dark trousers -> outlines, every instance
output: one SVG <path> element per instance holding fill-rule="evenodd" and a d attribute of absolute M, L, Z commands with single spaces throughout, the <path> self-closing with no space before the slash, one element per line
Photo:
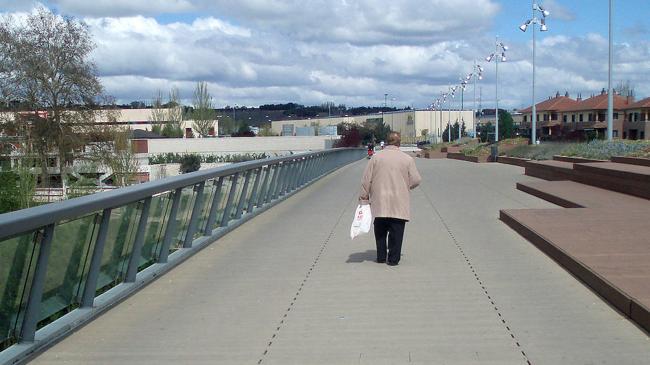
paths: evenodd
<path fill-rule="evenodd" d="M 397 264 L 400 260 L 404 230 L 406 221 L 401 219 L 381 217 L 374 218 L 374 229 L 377 251 L 377 261 L 386 261 L 389 263 Z"/>

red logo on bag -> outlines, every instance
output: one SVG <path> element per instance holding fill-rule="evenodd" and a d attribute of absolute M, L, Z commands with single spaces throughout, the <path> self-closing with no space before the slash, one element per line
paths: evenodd
<path fill-rule="evenodd" d="M 361 210 L 358 211 L 357 219 L 363 219 L 363 211 Z"/>

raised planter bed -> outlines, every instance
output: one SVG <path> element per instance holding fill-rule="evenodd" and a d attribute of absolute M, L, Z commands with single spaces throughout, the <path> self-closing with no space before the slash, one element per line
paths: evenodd
<path fill-rule="evenodd" d="M 525 163 L 531 161 L 530 159 L 514 157 L 502 156 L 498 156 L 497 158 L 497 162 L 505 164 L 514 165 L 522 167 L 525 167 Z"/>
<path fill-rule="evenodd" d="M 619 163 L 629 164 L 633 165 L 646 166 L 650 167 L 650 159 L 646 158 L 628 157 L 612 157 L 611 160 L 612 162 Z"/>
<path fill-rule="evenodd" d="M 561 161 L 546 160 L 548 161 L 529 161 L 524 163 L 525 171 L 525 175 L 531 176 L 551 181 L 573 180 L 574 174 L 574 167 L 573 163 Z"/>
<path fill-rule="evenodd" d="M 607 162 L 607 160 L 590 159 L 578 157 L 555 155 L 554 157 L 553 155 L 553 160 L 574 163 L 586 163 L 603 162 Z"/>
<path fill-rule="evenodd" d="M 585 184 L 640 197 L 650 200 L 650 167 L 610 162 L 600 163 L 578 164 L 574 165 L 575 174 L 572 180 Z"/>
<path fill-rule="evenodd" d="M 468 156 L 462 153 L 458 152 L 459 153 L 447 153 L 447 158 L 466 161 L 470 162 L 479 163 L 491 162 L 489 156 Z"/>

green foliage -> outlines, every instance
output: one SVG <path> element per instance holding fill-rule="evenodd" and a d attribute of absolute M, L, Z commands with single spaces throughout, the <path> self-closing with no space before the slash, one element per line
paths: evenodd
<path fill-rule="evenodd" d="M 83 196 L 93 194 L 97 192 L 97 187 L 95 179 L 87 178 L 82 176 L 75 181 L 69 184 L 67 194 L 69 199 Z"/>
<path fill-rule="evenodd" d="M 166 123 L 163 127 L 161 133 L 162 136 L 170 138 L 182 138 L 183 136 L 183 130 L 178 124 L 174 123 Z"/>
<path fill-rule="evenodd" d="M 512 116 L 508 111 L 504 110 L 499 110 L 499 140 L 507 139 L 508 138 L 512 138 L 514 134 L 514 124 Z"/>
<path fill-rule="evenodd" d="M 199 155 L 195 154 L 186 154 L 181 157 L 180 164 L 180 169 L 181 173 L 188 173 L 200 170 L 201 163 L 201 159 Z"/>
<path fill-rule="evenodd" d="M 18 186 L 20 179 L 19 175 L 10 171 L 0 171 L 0 214 L 18 210 L 21 208 L 20 195 Z"/>
<path fill-rule="evenodd" d="M 374 143 L 378 143 L 380 141 L 386 141 L 389 133 L 391 132 L 390 127 L 384 123 L 380 118 L 375 119 L 366 121 L 361 127 L 357 127 L 362 144 Z M 352 127 L 346 126 L 344 128 L 350 128 Z M 341 130 L 341 127 L 338 129 Z"/>
<path fill-rule="evenodd" d="M 254 153 L 250 154 L 225 155 L 201 155 L 195 154 L 193 155 L 198 156 L 201 163 L 235 163 L 267 158 L 268 156 L 264 153 Z M 149 165 L 173 163 L 181 163 L 183 158 L 188 154 L 169 153 L 164 154 L 154 155 L 149 157 Z"/>
<path fill-rule="evenodd" d="M 459 139 L 458 132 L 459 128 L 459 124 L 460 123 L 456 122 L 450 127 L 452 127 L 451 132 L 451 141 L 455 141 Z M 442 135 L 443 141 L 448 142 L 449 142 L 449 126 L 448 124 Z M 461 127 L 461 136 L 466 136 L 466 128 L 464 122 Z"/>

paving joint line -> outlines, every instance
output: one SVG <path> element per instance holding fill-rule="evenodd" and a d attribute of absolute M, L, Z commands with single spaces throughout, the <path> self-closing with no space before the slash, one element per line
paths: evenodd
<path fill-rule="evenodd" d="M 499 309 L 494 299 L 490 294 L 485 284 L 481 279 L 477 271 L 472 262 L 465 252 L 462 245 L 455 237 L 452 231 L 427 193 L 423 189 L 422 192 L 437 215 L 454 244 L 462 256 L 475 278 L 481 289 L 493 308 L 499 319 L 504 326 L 506 331 L 512 339 L 526 362 L 527 365 L 533 365 L 511 328 Z"/>
<path fill-rule="evenodd" d="M 291 300 L 287 309 L 282 317 L 265 349 L 257 363 L 258 365 L 262 363 L 264 359 L 268 354 L 273 343 L 285 322 L 292 308 L 296 302 L 301 292 L 319 261 L 327 245 L 330 241 L 343 216 L 356 195 L 356 191 L 355 193 L 342 210 L 336 222 L 333 226 L 328 235 L 322 244 L 319 251 L 310 267 L 308 269 L 304 278 L 300 284 L 296 292 Z"/>

